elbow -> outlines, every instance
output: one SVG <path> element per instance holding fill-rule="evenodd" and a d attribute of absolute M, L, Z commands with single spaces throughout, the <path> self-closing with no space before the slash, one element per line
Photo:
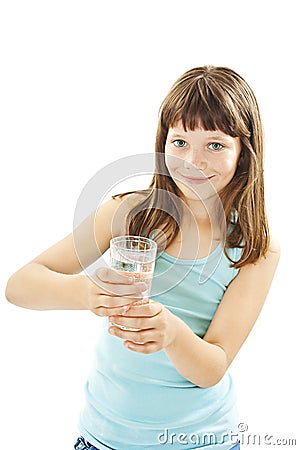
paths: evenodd
<path fill-rule="evenodd" d="M 225 374 L 227 370 L 229 365 L 228 363 L 228 359 L 227 355 L 225 351 L 220 345 L 216 344 L 211 344 L 214 354 L 210 362 L 211 363 L 206 366 L 206 370 L 201 374 L 201 380 L 198 386 L 202 388 L 208 388 L 212 387 L 216 385 L 221 381 Z"/>
<path fill-rule="evenodd" d="M 198 386 L 201 388 L 210 388 L 216 385 L 221 381 L 224 376 L 226 372 L 226 370 L 221 370 L 223 371 L 212 371 L 212 373 L 208 374 L 208 375 L 205 380 L 201 380 L 201 382 Z"/>
<path fill-rule="evenodd" d="M 20 282 L 18 274 L 18 272 L 16 272 L 8 279 L 5 291 L 5 296 L 9 303 L 10 303 L 16 306 L 22 306 L 20 301 L 21 295 L 19 285 L 20 287 Z"/>
<path fill-rule="evenodd" d="M 203 388 L 210 388 L 216 386 L 222 379 L 225 374 L 225 371 L 221 376 L 215 377 L 213 377 L 207 381 L 208 382 L 201 386 Z"/>
<path fill-rule="evenodd" d="M 8 301 L 13 304 L 16 304 L 15 301 L 14 289 L 13 284 L 13 276 L 11 276 L 8 281 L 6 287 L 5 292 L 5 296 Z"/>

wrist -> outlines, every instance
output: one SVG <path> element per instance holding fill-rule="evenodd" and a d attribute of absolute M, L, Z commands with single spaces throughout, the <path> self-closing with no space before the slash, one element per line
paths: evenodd
<path fill-rule="evenodd" d="M 87 276 L 81 274 L 77 275 L 66 275 L 67 279 L 66 280 L 66 287 L 69 303 L 74 307 L 71 309 L 81 310 L 85 310 L 89 309 L 87 302 L 88 298 L 87 285 Z"/>
<path fill-rule="evenodd" d="M 185 325 L 184 322 L 168 310 L 166 309 L 167 313 L 169 317 L 167 318 L 169 323 L 170 328 L 169 341 L 165 347 L 166 352 L 171 351 L 175 348 L 176 348 L 180 335 L 181 335 L 182 325 Z"/>

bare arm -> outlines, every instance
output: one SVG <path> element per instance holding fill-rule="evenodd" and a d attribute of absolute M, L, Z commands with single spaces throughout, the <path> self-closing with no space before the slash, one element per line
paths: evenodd
<path fill-rule="evenodd" d="M 78 275 L 74 275 L 64 274 L 51 270 L 44 265 L 38 262 L 31 262 L 23 267 L 10 277 L 7 284 L 6 291 L 6 298 L 15 305 L 30 309 L 41 310 L 74 310 L 87 309 L 81 295 L 78 295 L 82 288 L 81 284 L 82 276 Z"/>
<path fill-rule="evenodd" d="M 279 247 L 269 250 L 267 256 L 256 263 L 243 267 L 235 279 L 230 285 L 225 293 L 203 340 L 192 334 L 182 326 L 174 341 L 166 350 L 168 356 L 182 375 L 201 387 L 208 387 L 217 383 L 223 376 L 249 334 L 260 313 L 266 298 L 274 276 L 279 259 Z"/>
<path fill-rule="evenodd" d="M 128 327 L 139 328 L 141 332 L 129 332 L 111 327 L 110 332 L 124 339 L 124 345 L 134 351 L 142 353 L 150 353 L 163 349 L 175 367 L 182 376 L 200 387 L 209 387 L 216 384 L 223 376 L 250 332 L 261 311 L 272 281 L 279 259 L 279 247 L 272 247 L 266 257 L 255 263 L 241 268 L 239 273 L 230 285 L 224 295 L 209 327 L 203 339 L 194 334 L 192 330 L 181 320 L 159 303 L 153 302 L 148 305 L 132 306 L 124 317 L 113 317 L 112 321 Z M 146 342 L 142 345 L 134 342 Z"/>
<path fill-rule="evenodd" d="M 99 258 L 108 248 L 113 233 L 118 233 L 118 227 L 113 225 L 120 220 L 114 220 L 115 215 L 122 201 L 117 199 L 106 202 L 96 213 L 90 216 L 71 234 L 44 252 L 13 274 L 8 281 L 6 289 L 6 297 L 11 303 L 26 308 L 40 310 L 59 309 L 63 310 L 86 309 L 91 309 L 98 315 L 107 315 L 108 311 L 103 312 L 100 305 L 116 307 L 122 306 L 126 303 L 126 299 L 114 295 L 120 295 L 120 287 L 108 286 L 108 283 L 115 284 L 128 284 L 128 280 L 112 275 L 112 280 L 106 270 L 102 271 L 102 283 L 95 273 L 95 283 L 82 272 L 83 268 L 88 266 Z M 137 288 L 127 286 L 122 292 L 126 295 L 132 295 L 136 292 Z M 141 292 L 141 286 L 137 290 Z M 127 298 L 127 303 L 131 302 Z"/>

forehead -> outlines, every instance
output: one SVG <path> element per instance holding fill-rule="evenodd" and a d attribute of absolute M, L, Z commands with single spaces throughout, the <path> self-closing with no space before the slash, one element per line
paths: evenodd
<path fill-rule="evenodd" d="M 194 129 L 193 130 L 187 129 L 184 128 L 183 124 L 180 122 L 174 126 L 169 128 L 168 133 L 168 135 L 177 136 L 182 136 L 195 135 L 202 136 L 210 138 L 220 138 L 225 139 L 232 140 L 235 139 L 231 136 L 218 129 L 214 130 L 207 130 L 203 128 L 200 124 Z"/>

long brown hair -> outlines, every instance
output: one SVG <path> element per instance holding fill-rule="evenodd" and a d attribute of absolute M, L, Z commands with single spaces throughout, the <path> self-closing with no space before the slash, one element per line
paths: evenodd
<path fill-rule="evenodd" d="M 149 236 L 154 229 L 161 229 L 166 239 L 165 248 L 174 240 L 180 229 L 182 208 L 179 199 L 184 200 L 184 196 L 171 177 L 164 161 L 165 144 L 169 128 L 181 121 L 185 130 L 193 130 L 200 125 L 206 130 L 219 130 L 233 137 L 239 137 L 241 144 L 241 151 L 236 171 L 230 183 L 218 193 L 225 214 L 227 231 L 226 235 L 225 252 L 228 248 L 243 247 L 240 261 L 233 262 L 232 266 L 238 268 L 250 263 L 254 263 L 267 252 L 269 245 L 269 233 L 265 207 L 263 169 L 263 132 L 259 108 L 253 91 L 242 77 L 229 68 L 223 67 L 204 66 L 187 71 L 174 84 L 162 104 L 160 110 L 155 149 L 156 159 L 155 171 L 149 188 L 138 193 L 145 193 L 145 198 L 129 212 L 127 219 L 128 234 Z M 164 205 L 168 203 L 167 212 Z"/>

